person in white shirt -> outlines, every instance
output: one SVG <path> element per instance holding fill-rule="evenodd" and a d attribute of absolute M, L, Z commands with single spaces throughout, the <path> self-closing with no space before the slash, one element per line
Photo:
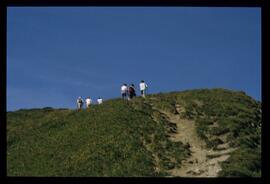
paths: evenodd
<path fill-rule="evenodd" d="M 126 99 L 127 97 L 128 87 L 127 89 L 127 84 L 123 84 L 121 87 L 121 91 L 122 99 Z"/>
<path fill-rule="evenodd" d="M 83 105 L 83 103 L 84 103 L 82 98 L 80 97 L 78 97 L 77 101 L 77 105 L 78 109 L 82 109 Z"/>
<path fill-rule="evenodd" d="M 103 100 L 99 97 L 97 100 L 97 102 L 98 104 L 102 104 L 103 102 Z"/>
<path fill-rule="evenodd" d="M 91 103 L 92 103 L 92 99 L 89 97 L 87 97 L 85 101 L 86 103 L 86 107 L 89 108 Z"/>
<path fill-rule="evenodd" d="M 145 92 L 148 87 L 146 83 L 142 80 L 139 85 L 142 97 L 146 98 L 145 97 Z"/>

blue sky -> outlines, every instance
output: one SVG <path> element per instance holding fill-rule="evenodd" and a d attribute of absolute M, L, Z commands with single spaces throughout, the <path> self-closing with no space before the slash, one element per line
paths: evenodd
<path fill-rule="evenodd" d="M 122 83 L 134 83 L 137 87 L 142 78 L 149 86 L 149 93 L 176 91 L 201 88 L 225 88 L 235 90 L 242 90 L 257 100 L 261 100 L 261 8 L 211 7 L 8 7 L 7 22 L 7 111 L 23 108 L 39 108 L 48 106 L 58 108 L 76 108 L 76 100 L 78 96 L 89 96 L 95 101 L 100 95 L 104 100 L 120 96 L 120 87 Z"/>

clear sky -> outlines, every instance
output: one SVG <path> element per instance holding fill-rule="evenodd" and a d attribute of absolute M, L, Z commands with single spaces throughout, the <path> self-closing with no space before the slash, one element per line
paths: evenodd
<path fill-rule="evenodd" d="M 78 96 L 89 96 L 95 101 L 100 95 L 104 100 L 112 98 L 120 97 L 120 87 L 122 83 L 135 84 L 138 91 L 138 85 L 141 80 L 145 80 L 149 87 L 149 93 L 154 93 L 203 88 L 224 88 L 244 91 L 257 100 L 261 100 L 261 8 L 211 7 L 8 7 L 7 22 L 7 111 L 23 108 L 38 108 L 42 107 L 67 108 L 76 108 L 76 100 Z"/>

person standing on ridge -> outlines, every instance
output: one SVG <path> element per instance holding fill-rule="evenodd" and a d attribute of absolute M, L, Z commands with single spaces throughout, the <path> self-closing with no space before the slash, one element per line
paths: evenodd
<path fill-rule="evenodd" d="M 135 85 L 133 84 L 130 85 L 132 86 L 129 86 L 128 90 L 129 88 L 128 92 L 129 90 L 129 99 L 132 99 L 135 95 L 136 97 Z"/>
<path fill-rule="evenodd" d="M 89 108 L 91 103 L 92 103 L 92 99 L 89 97 L 88 96 L 85 100 L 86 104 L 86 107 Z"/>
<path fill-rule="evenodd" d="M 134 84 L 133 84 L 130 86 L 134 89 L 133 92 L 133 96 L 136 96 L 136 89 Z"/>
<path fill-rule="evenodd" d="M 148 87 L 146 83 L 142 80 L 141 80 L 140 84 L 139 84 L 142 97 L 145 98 L 145 92 Z"/>
<path fill-rule="evenodd" d="M 103 100 L 99 97 L 97 100 L 97 102 L 98 104 L 102 104 L 103 102 Z"/>
<path fill-rule="evenodd" d="M 82 109 L 83 105 L 83 103 L 84 103 L 82 98 L 81 97 L 80 95 L 77 100 L 77 106 L 79 110 Z"/>
<path fill-rule="evenodd" d="M 127 89 L 127 84 L 123 84 L 121 87 L 121 91 L 122 99 L 126 99 L 127 97 L 128 87 Z"/>

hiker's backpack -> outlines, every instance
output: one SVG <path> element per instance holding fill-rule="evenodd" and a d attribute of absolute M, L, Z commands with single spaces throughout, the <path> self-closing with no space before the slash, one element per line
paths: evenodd
<path fill-rule="evenodd" d="M 133 87 L 129 87 L 129 93 L 131 94 L 135 94 L 135 91 Z"/>

